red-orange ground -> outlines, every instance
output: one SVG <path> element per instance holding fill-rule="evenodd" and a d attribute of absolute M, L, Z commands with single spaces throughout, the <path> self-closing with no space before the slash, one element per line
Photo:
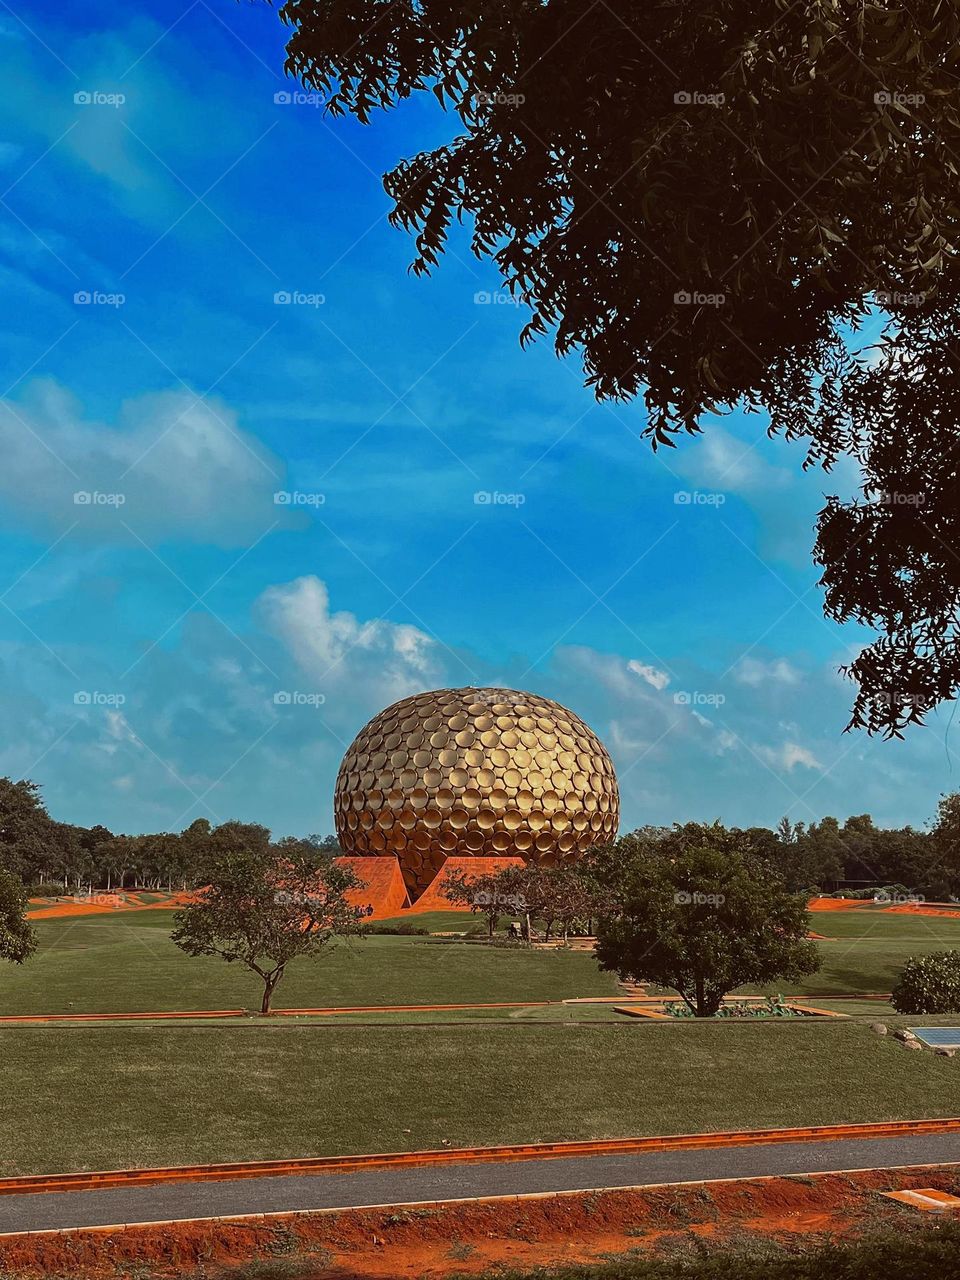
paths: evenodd
<path fill-rule="evenodd" d="M 944 907 L 938 904 L 917 904 L 912 903 L 892 906 L 884 909 L 891 913 L 908 913 L 929 916 L 960 918 L 960 909 Z"/>
<path fill-rule="evenodd" d="M 838 910 L 847 910 L 868 905 L 864 900 L 838 899 L 822 897 L 809 899 L 808 908 L 811 912 L 820 912 Z"/>
<path fill-rule="evenodd" d="M 291 1214 L 245 1222 L 214 1222 L 0 1238 L 0 1267 L 4 1275 L 96 1277 L 154 1276 L 169 1280 L 202 1265 L 205 1274 L 259 1258 L 316 1256 L 316 1270 L 296 1271 L 301 1280 L 379 1280 L 477 1273 L 498 1265 L 538 1267 L 563 1262 L 600 1260 L 603 1256 L 684 1243 L 743 1246 L 749 1238 L 811 1243 L 823 1236 L 842 1237 L 921 1216 L 877 1195 L 877 1191 L 927 1187 L 955 1194 L 960 1188 L 960 1174 L 950 1167 L 911 1173 L 886 1170 L 803 1178 L 781 1178 L 619 1191 L 605 1191 L 394 1209 L 350 1210 L 319 1214 Z"/>
<path fill-rule="evenodd" d="M 43 919 L 159 909 L 174 909 L 186 905 L 195 900 L 195 895 L 189 891 L 180 891 L 168 893 L 142 893 L 123 891 L 111 892 L 99 891 L 89 895 L 65 896 L 59 899 L 31 899 L 26 915 L 28 919 Z"/>

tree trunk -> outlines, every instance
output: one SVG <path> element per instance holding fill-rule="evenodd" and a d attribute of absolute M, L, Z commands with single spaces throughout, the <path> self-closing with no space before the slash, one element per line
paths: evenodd
<path fill-rule="evenodd" d="M 269 974 L 264 975 L 264 992 L 260 1011 L 262 1016 L 270 1015 L 272 996 L 283 974 L 282 969 L 276 970 Z"/>

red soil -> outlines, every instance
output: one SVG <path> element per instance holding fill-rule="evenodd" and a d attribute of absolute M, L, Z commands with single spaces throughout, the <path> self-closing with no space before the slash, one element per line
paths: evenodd
<path fill-rule="evenodd" d="M 937 904 L 919 904 L 911 903 L 888 907 L 884 910 L 891 913 L 906 913 L 930 916 L 960 918 L 960 909 L 944 907 Z"/>
<path fill-rule="evenodd" d="M 526 865 L 521 857 L 455 857 L 448 857 L 434 879 L 412 907 L 411 914 L 440 911 L 456 911 L 465 909 L 453 903 L 443 895 L 443 889 L 449 882 L 451 873 L 456 871 L 466 873 L 473 877 L 496 873 L 509 867 L 521 867 Z"/>
<path fill-rule="evenodd" d="M 26 913 L 27 918 L 32 920 L 160 909 L 174 909 L 187 905 L 194 900 L 195 895 L 188 891 L 157 894 L 157 901 L 144 901 L 145 895 L 122 892 L 96 892 L 90 895 L 65 896 L 59 899 L 30 899 L 31 906 Z"/>
<path fill-rule="evenodd" d="M 651 1253 L 665 1243 L 744 1244 L 750 1236 L 803 1246 L 828 1233 L 833 1237 L 854 1236 L 881 1223 L 903 1222 L 904 1208 L 875 1192 L 925 1187 L 955 1194 L 960 1187 L 960 1172 L 947 1166 L 943 1170 L 891 1171 L 679 1185 L 633 1191 L 604 1191 L 382 1209 L 275 1215 L 267 1218 L 64 1232 L 0 1238 L 0 1268 L 4 1275 L 45 1276 L 70 1274 L 103 1280 L 131 1274 L 173 1278 L 202 1266 L 206 1275 L 255 1259 L 298 1254 L 316 1258 L 316 1270 L 299 1273 L 305 1280 L 362 1280 L 478 1273 L 500 1264 L 533 1267 L 576 1261 L 591 1261 L 637 1249 Z"/>
<path fill-rule="evenodd" d="M 842 899 L 819 897 L 810 899 L 808 903 L 808 910 L 812 912 L 818 912 L 838 910 L 848 910 L 869 905 L 865 900 Z"/>

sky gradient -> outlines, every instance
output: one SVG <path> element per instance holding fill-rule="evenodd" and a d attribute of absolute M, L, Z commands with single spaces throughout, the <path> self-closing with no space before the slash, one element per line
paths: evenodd
<path fill-rule="evenodd" d="M 557 361 L 548 340 L 520 352 L 523 312 L 504 296 L 493 265 L 473 259 L 462 230 L 432 278 L 411 276 L 412 241 L 389 227 L 381 173 L 457 129 L 425 96 L 365 127 L 329 118 L 282 72 L 284 29 L 270 7 L 214 0 L 65 5 L 0 5 L 0 50 L 7 89 L 0 106 L 0 268 L 6 301 L 0 357 L 0 641 L 1 773 L 37 780 L 54 817 L 128 832 L 180 828 L 199 816 L 264 822 L 280 835 L 331 830 L 333 781 L 343 751 L 365 722 L 390 701 L 428 687 L 492 684 L 531 690 L 570 705 L 607 742 L 621 779 L 623 826 L 700 819 L 747 825 L 867 812 L 889 826 L 927 821 L 941 793 L 958 787 L 947 709 L 900 744 L 842 732 L 854 690 L 837 672 L 867 634 L 824 621 L 809 547 L 824 493 L 851 491 L 852 474 L 801 473 L 802 449 L 766 437 L 766 419 L 737 414 L 705 424 L 705 435 L 656 456 L 642 439 L 642 405 L 596 405 L 574 360 Z"/>

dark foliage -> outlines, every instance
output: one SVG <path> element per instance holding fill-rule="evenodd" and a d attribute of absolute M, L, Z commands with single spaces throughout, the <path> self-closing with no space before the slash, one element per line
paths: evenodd
<path fill-rule="evenodd" d="M 508 288 L 532 311 L 522 341 L 552 332 L 559 354 L 579 353 L 587 381 L 599 397 L 643 397 L 655 449 L 738 404 L 771 415 L 771 431 L 807 442 L 808 463 L 828 466 L 845 453 L 863 467 L 863 496 L 852 504 L 831 496 L 820 518 L 815 557 L 822 566 L 828 615 L 858 620 L 881 633 L 848 668 L 859 687 L 849 725 L 896 735 L 960 687 L 956 618 L 960 594 L 960 507 L 956 499 L 960 437 L 960 274 L 957 269 L 960 124 L 956 63 L 960 18 L 956 5 L 920 0 L 909 6 L 841 0 L 603 0 L 286 0 L 279 16 L 290 27 L 286 71 L 326 97 L 331 111 L 365 121 L 414 93 L 428 90 L 460 119 L 456 138 L 398 164 L 384 179 L 396 225 L 415 233 L 418 274 L 438 264 L 452 219 L 469 218 L 475 254 L 493 256 Z M 879 306 L 887 320 L 878 351 L 865 360 L 850 337 Z"/>

